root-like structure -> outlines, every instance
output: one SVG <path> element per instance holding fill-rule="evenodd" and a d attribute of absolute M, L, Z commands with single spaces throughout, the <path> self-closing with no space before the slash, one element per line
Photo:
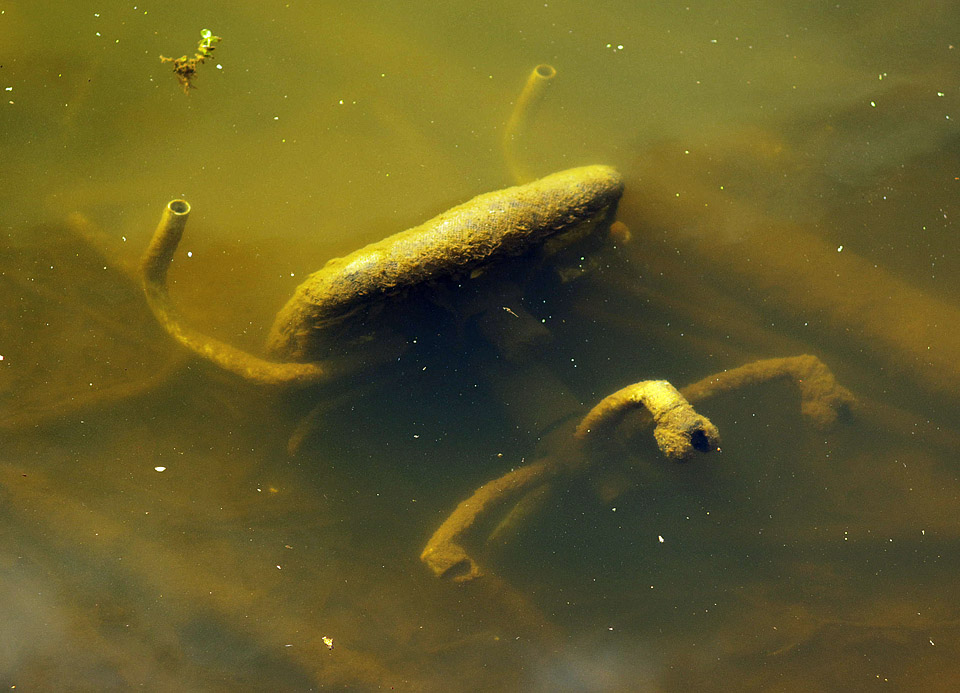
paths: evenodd
<path fill-rule="evenodd" d="M 855 399 L 850 392 L 838 384 L 829 369 L 815 356 L 802 356 L 762 360 L 708 377 L 680 391 L 665 381 L 643 381 L 626 387 L 603 399 L 582 419 L 574 434 L 572 444 L 538 461 L 511 471 L 505 475 L 483 485 L 459 505 L 434 533 L 421 554 L 421 559 L 437 576 L 459 582 L 470 581 L 484 574 L 482 569 L 463 547 L 463 537 L 486 512 L 521 495 L 540 490 L 545 484 L 562 475 L 574 476 L 590 466 L 589 444 L 616 434 L 619 424 L 628 412 L 644 408 L 653 419 L 655 439 L 664 456 L 673 460 L 687 460 L 695 453 L 719 450 L 719 433 L 712 423 L 693 409 L 688 400 L 701 401 L 717 394 L 750 385 L 783 378 L 792 379 L 800 389 L 802 414 L 818 427 L 825 428 L 836 422 L 839 412 L 854 407 Z"/>

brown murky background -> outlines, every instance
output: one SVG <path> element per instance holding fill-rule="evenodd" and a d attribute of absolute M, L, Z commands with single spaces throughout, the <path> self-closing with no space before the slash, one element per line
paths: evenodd
<path fill-rule="evenodd" d="M 960 263 L 954 218 L 960 186 L 960 6 L 953 2 L 403 2 L 32 2 L 0 2 L 0 356 L 0 683 L 18 690 L 375 690 L 949 690 L 960 683 L 958 406 Z M 424 220 L 458 202 L 511 183 L 500 147 L 503 124 L 530 68 L 546 61 L 558 69 L 524 153 L 537 174 L 592 162 L 616 165 L 628 180 L 620 215 L 634 236 L 578 282 L 530 290 L 523 301 L 553 332 L 553 345 L 529 371 L 515 372 L 461 330 L 411 324 L 417 344 L 377 377 L 294 398 L 259 390 L 185 354 L 154 324 L 131 273 L 166 201 L 184 196 L 194 209 L 171 273 L 171 292 L 189 322 L 230 343 L 259 352 L 273 315 L 300 280 L 327 260 Z M 485 559 L 503 589 L 451 586 L 432 577 L 417 556 L 435 527 L 474 488 L 537 455 L 537 435 L 499 394 L 512 378 L 534 392 L 540 371 L 565 383 L 584 409 L 626 383 L 657 376 L 681 385 L 753 358 L 816 353 L 863 402 L 863 409 L 825 433 L 801 420 L 795 390 L 783 384 L 751 388 L 700 407 L 722 430 L 724 452 L 683 465 L 667 464 L 644 447 L 623 468 L 633 486 L 611 499 L 578 482 Z M 224 38 L 186 97 L 159 56 L 192 52 L 203 27 Z M 287 438 L 317 399 L 330 407 L 296 455 L 287 453 Z M 871 325 L 872 310 L 890 304 L 897 310 Z"/>

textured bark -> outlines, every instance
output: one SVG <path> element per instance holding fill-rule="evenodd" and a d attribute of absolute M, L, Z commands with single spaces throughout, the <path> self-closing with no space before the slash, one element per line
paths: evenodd
<path fill-rule="evenodd" d="M 322 349 L 323 329 L 382 299 L 429 282 L 453 276 L 468 276 L 499 260 L 521 255 L 561 235 L 587 235 L 610 225 L 623 190 L 622 178 L 614 169 L 604 166 L 588 166 L 559 172 L 527 184 L 480 195 L 424 223 L 330 262 L 303 282 L 275 320 L 268 342 L 268 351 L 276 358 L 305 361 L 315 358 Z"/>

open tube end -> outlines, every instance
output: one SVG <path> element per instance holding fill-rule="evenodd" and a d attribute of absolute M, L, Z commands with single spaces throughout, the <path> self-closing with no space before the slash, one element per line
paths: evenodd
<path fill-rule="evenodd" d="M 167 271 L 184 232 L 185 225 L 191 208 L 187 201 L 180 199 L 174 199 L 167 203 L 163 210 L 160 221 L 157 226 L 141 261 L 141 268 L 145 281 L 157 288 L 165 287 Z"/>
<path fill-rule="evenodd" d="M 533 70 L 531 74 L 531 79 L 548 80 L 556 76 L 557 71 L 551 64 L 538 64 Z"/>
<path fill-rule="evenodd" d="M 167 205 L 166 210 L 171 214 L 175 216 L 182 216 L 190 214 L 191 206 L 186 200 L 178 199 L 173 199 Z"/>

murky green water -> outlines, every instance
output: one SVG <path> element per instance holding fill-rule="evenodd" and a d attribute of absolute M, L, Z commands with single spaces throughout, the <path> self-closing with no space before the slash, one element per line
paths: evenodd
<path fill-rule="evenodd" d="M 951 690 L 960 678 L 958 411 L 960 379 L 960 261 L 954 223 L 960 174 L 958 6 L 950 2 L 424 3 L 99 3 L 0 2 L 0 132 L 4 141 L 0 193 L 0 683 L 18 690 L 501 690 L 670 691 Z M 537 174 L 595 162 L 617 166 L 627 181 L 619 216 L 633 239 L 598 253 L 591 273 L 565 284 L 544 268 L 513 299 L 550 329 L 551 345 L 517 365 L 480 339 L 471 319 L 411 307 L 399 358 L 369 374 L 299 395 L 261 390 L 185 353 L 156 325 L 141 296 L 134 269 L 167 200 L 183 196 L 194 208 L 169 279 L 184 320 L 229 343 L 260 353 L 274 314 L 300 281 L 323 262 L 427 219 L 465 198 L 512 184 L 500 145 L 504 123 L 530 69 L 540 62 L 557 67 L 522 154 Z M 489 575 L 465 586 L 436 579 L 417 557 L 433 532 L 458 503 L 487 481 L 571 446 L 556 416 L 581 413 L 628 382 L 663 377 L 680 386 L 754 359 L 805 353 L 819 356 L 861 404 L 827 431 L 802 418 L 796 388 L 783 383 L 745 388 L 698 405 L 722 431 L 723 451 L 680 465 L 660 459 L 647 434 L 568 483 L 557 482 L 542 508 L 491 546 L 483 538 L 506 512 L 499 508 L 471 535 L 469 547 Z M 205 27 L 224 38 L 186 96 L 159 57 L 191 52 Z M 296 428 L 318 401 L 322 406 L 312 429 Z"/>

